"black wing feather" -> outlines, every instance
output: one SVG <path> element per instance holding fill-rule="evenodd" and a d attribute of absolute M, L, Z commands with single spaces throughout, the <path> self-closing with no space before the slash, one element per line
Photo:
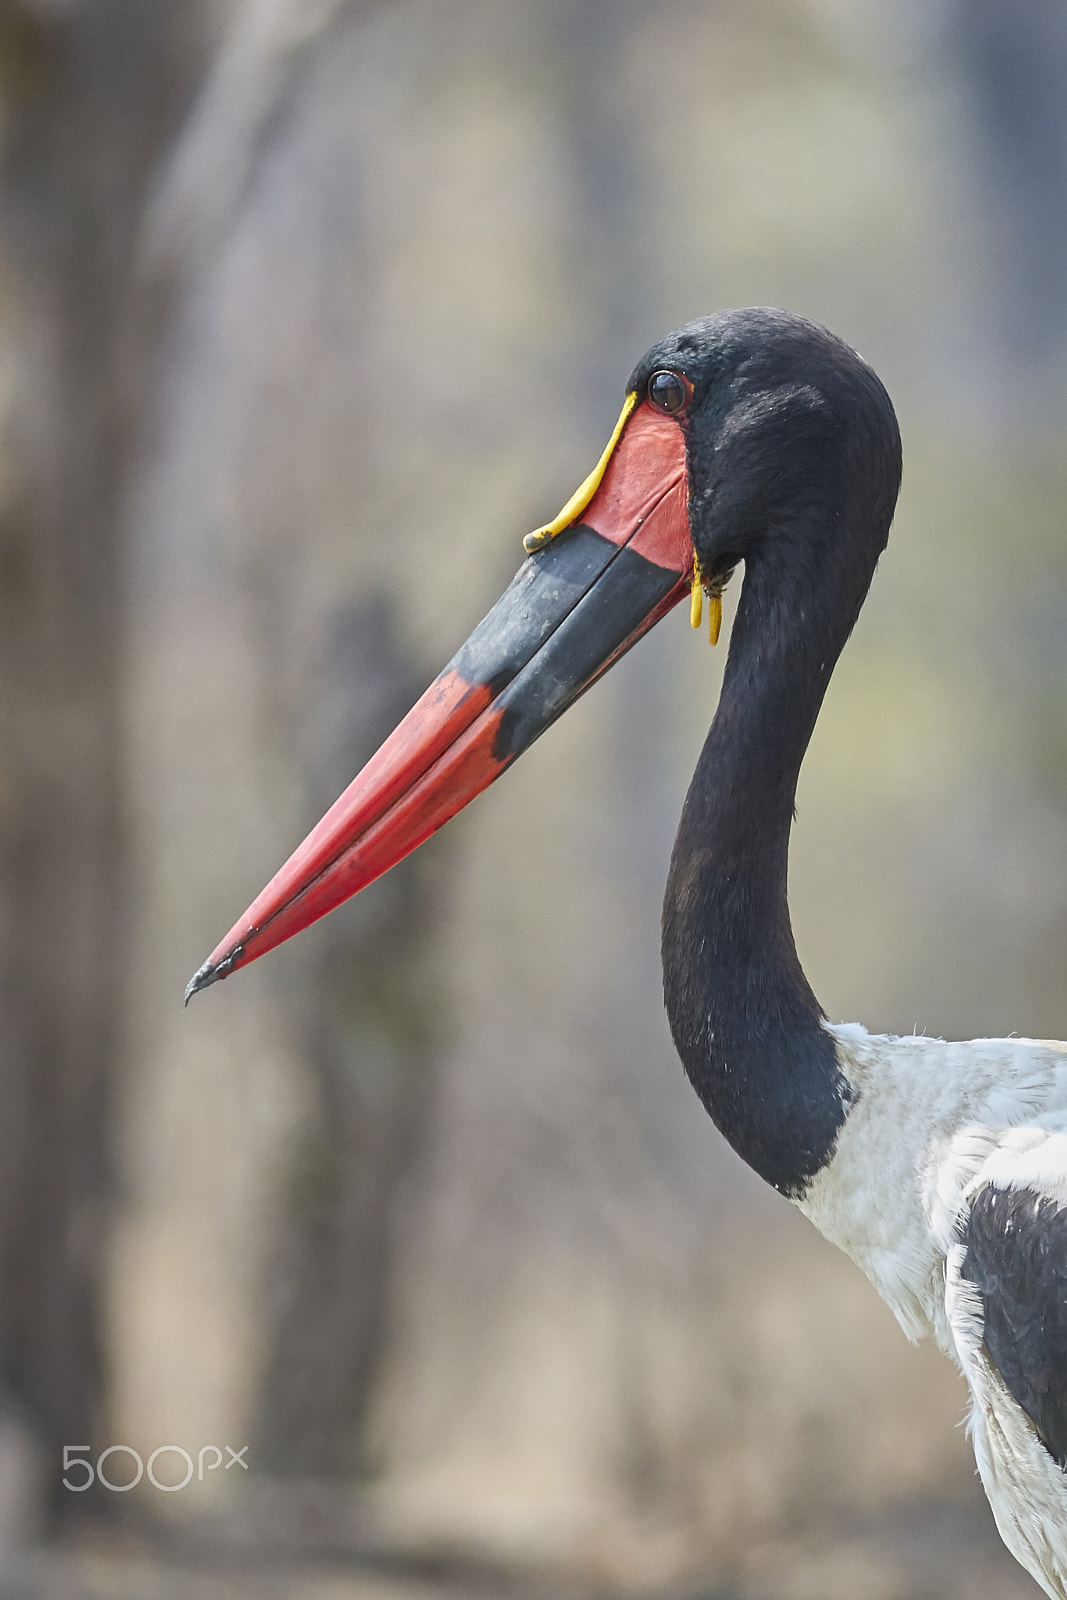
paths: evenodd
<path fill-rule="evenodd" d="M 960 1275 L 976 1286 L 984 1307 L 984 1345 L 1010 1393 L 1033 1423 L 1041 1440 L 1062 1469 L 1067 1471 L 1067 1210 L 1031 1189 L 1005 1190 L 986 1185 L 972 1199 L 962 1235 L 966 1251 Z"/>

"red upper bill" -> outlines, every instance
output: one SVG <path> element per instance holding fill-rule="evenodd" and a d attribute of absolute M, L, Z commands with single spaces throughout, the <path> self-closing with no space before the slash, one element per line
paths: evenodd
<path fill-rule="evenodd" d="M 525 562 L 509 589 L 449 664 L 212 953 L 188 987 L 186 997 L 261 955 L 344 901 L 398 862 L 493 781 L 538 734 L 689 590 L 694 560 L 687 510 L 685 440 L 681 424 L 645 401 L 630 416 L 594 496 L 578 523 Z"/>

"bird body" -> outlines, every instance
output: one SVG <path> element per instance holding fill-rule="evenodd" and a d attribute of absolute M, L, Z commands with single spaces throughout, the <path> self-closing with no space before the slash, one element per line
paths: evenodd
<path fill-rule="evenodd" d="M 714 628 L 721 590 L 740 563 L 745 571 L 718 707 L 683 809 L 665 896 L 662 928 L 665 1007 L 681 1060 L 706 1109 L 739 1154 L 862 1268 L 912 1339 L 929 1333 L 962 1370 L 971 1391 L 970 1426 L 980 1473 L 1004 1541 L 1050 1596 L 1067 1600 L 1067 1046 L 1016 1039 L 960 1043 L 880 1036 L 827 1022 L 797 958 L 788 912 L 787 858 L 799 772 L 832 671 L 856 621 L 888 535 L 901 473 L 900 437 L 890 399 L 873 371 L 844 342 L 804 319 L 768 309 L 723 313 L 684 326 L 651 350 L 631 375 L 622 414 L 601 461 L 558 518 L 526 539 L 529 556 L 511 586 L 417 705 L 216 949 L 191 982 L 186 998 L 278 944 L 388 869 L 483 789 L 654 623 L 692 590 L 711 596 Z"/>

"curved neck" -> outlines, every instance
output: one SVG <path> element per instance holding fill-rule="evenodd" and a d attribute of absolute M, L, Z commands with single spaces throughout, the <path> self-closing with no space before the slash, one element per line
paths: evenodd
<path fill-rule="evenodd" d="M 778 1190 L 795 1198 L 830 1157 L 851 1099 L 822 1015 L 796 955 L 787 902 L 788 847 L 798 774 L 830 676 L 861 606 L 871 574 L 816 572 L 788 559 L 793 542 L 784 538 L 748 562 L 718 709 L 686 799 L 671 862 L 663 914 L 664 997 L 674 1039 L 687 1073 L 716 1124 L 743 1158 Z"/>

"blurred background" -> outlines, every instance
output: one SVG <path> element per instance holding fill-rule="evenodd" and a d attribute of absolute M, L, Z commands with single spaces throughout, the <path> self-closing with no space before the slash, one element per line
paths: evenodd
<path fill-rule="evenodd" d="M 1055 0 L 311 0 L 0 0 L 0 1596 L 316 1600 L 632 1596 L 648 1600 L 1021 1600 L 1038 1592 L 999 1547 L 964 1437 L 962 1384 L 933 1349 L 911 1348 L 864 1280 L 727 1150 L 687 1086 L 670 1044 L 659 995 L 658 908 L 676 817 L 714 705 L 722 659 L 675 613 L 496 786 L 411 860 L 328 921 L 182 1011 L 184 982 L 494 600 L 519 563 L 523 533 L 553 515 L 601 451 L 635 360 L 672 326 L 721 306 L 774 303 L 826 322 L 870 359 L 896 399 L 906 475 L 893 538 L 828 698 L 802 779 L 790 881 L 798 947 L 829 1016 L 945 1035 L 1067 1032 L 1067 270 L 1067 10 Z M 64 1488 L 113 1445 L 102 1471 L 120 1486 L 161 1446 L 180 1446 L 205 1470 L 183 1489 Z M 183 1457 L 157 1456 L 157 1480 L 180 1482 Z"/>

